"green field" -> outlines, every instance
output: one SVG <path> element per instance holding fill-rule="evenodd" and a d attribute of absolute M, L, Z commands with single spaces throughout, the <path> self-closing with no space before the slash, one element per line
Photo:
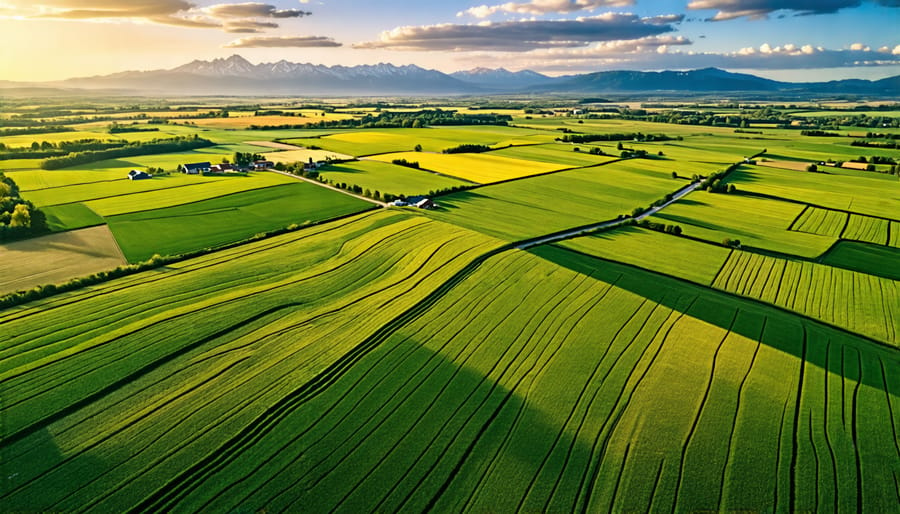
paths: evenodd
<path fill-rule="evenodd" d="M 401 194 L 408 195 L 426 194 L 431 191 L 465 185 L 467 182 L 429 172 L 372 160 L 359 161 L 330 165 L 323 167 L 318 170 L 321 176 L 338 184 L 342 183 L 358 185 L 364 189 L 397 195 Z"/>
<path fill-rule="evenodd" d="M 306 138 L 282 138 L 284 143 L 307 147 L 314 146 L 327 150 L 355 156 L 362 156 L 395 152 L 413 151 L 416 145 L 420 145 L 425 152 L 437 152 L 463 144 L 480 144 L 494 146 L 505 146 L 509 144 L 536 143 L 550 142 L 557 136 L 552 133 L 527 129 L 495 126 L 465 126 L 463 127 L 435 127 L 419 129 L 404 129 L 343 131 L 320 137 Z"/>
<path fill-rule="evenodd" d="M 835 241 L 834 237 L 787 230 L 805 207 L 801 204 L 737 194 L 718 194 L 698 192 L 677 202 L 653 217 L 656 222 L 681 225 L 685 235 L 702 239 L 718 244 L 727 239 L 737 239 L 744 245 L 811 258 L 817 257 L 826 251 Z"/>
<path fill-rule="evenodd" d="M 360 119 L 386 111 L 415 112 L 438 105 L 387 99 L 193 97 L 176 100 L 109 97 L 99 101 L 5 98 L 0 121 L 109 115 L 123 121 L 228 110 L 232 117 L 196 118 L 197 127 L 176 119 L 156 132 L 121 134 L 136 139 L 196 134 L 216 144 L 196 151 L 122 158 L 44 172 L 38 160 L 0 161 L 21 189 L 46 215 L 51 235 L 2 245 L 5 290 L 32 288 L 0 298 L 0 411 L 0 512 L 580 512 L 895 512 L 900 498 L 900 189 L 896 175 L 824 167 L 818 174 L 804 171 L 807 162 L 873 155 L 900 159 L 898 150 L 850 147 L 851 137 L 804 137 L 788 113 L 823 108 L 808 101 L 789 107 L 697 97 L 669 105 L 621 99 L 621 116 L 709 123 L 694 125 L 616 119 L 619 101 L 522 96 L 448 98 L 444 108 L 468 114 L 509 113 L 515 126 L 455 125 L 422 128 L 246 130 L 251 124 Z M 133 182 L 124 178 L 128 170 L 228 159 L 236 152 L 265 153 L 292 161 L 338 154 L 362 158 L 320 167 L 321 179 L 372 193 L 433 196 L 435 209 L 384 207 L 309 181 L 270 172 L 208 177 L 171 174 Z M 729 194 L 694 190 L 639 222 L 628 217 L 686 187 L 693 175 L 710 176 L 761 152 L 771 167 L 741 164 L 719 184 L 736 186 Z M 668 135 L 668 142 L 608 141 L 576 145 L 554 141 L 566 134 L 639 134 Z M 22 236 L 28 211 L 0 211 L 0 235 Z M 109 120 L 73 125 L 80 132 L 15 136 L 23 141 L 107 132 Z M 449 147 L 478 144 L 492 147 L 481 153 L 441 153 Z M 646 157 L 619 159 L 622 150 L 646 150 Z M 398 158 L 419 162 L 422 170 L 390 164 Z M 275 140 L 321 149 L 288 150 Z"/>
<path fill-rule="evenodd" d="M 899 342 L 897 333 L 900 329 L 900 304 L 896 301 L 900 296 L 900 285 L 897 281 L 848 270 L 810 262 L 788 260 L 745 252 L 735 252 L 730 256 L 712 285 L 723 290 L 762 300 L 895 345 Z"/>
<path fill-rule="evenodd" d="M 900 470 L 893 453 L 896 376 L 882 372 L 900 364 L 896 351 L 759 304 L 646 272 L 550 247 L 526 253 L 509 250 L 476 266 L 466 266 L 497 242 L 425 218 L 379 212 L 236 248 L 1 315 L 0 320 L 15 335 L 0 348 L 0 376 L 8 402 L 3 405 L 5 449 L 2 469 L 10 478 L 2 497 L 7 509 L 219 511 L 250 509 L 333 511 L 479 511 L 814 510 L 817 505 L 882 512 L 895 504 L 894 477 Z"/>
<path fill-rule="evenodd" d="M 822 262 L 829 265 L 840 267 L 873 275 L 880 276 L 900 281 L 900 268 L 896 264 L 900 258 L 900 251 L 895 247 L 885 247 L 848 241 L 840 241 L 832 249 L 823 256 Z"/>
<path fill-rule="evenodd" d="M 635 227 L 624 227 L 608 232 L 567 240 L 557 244 L 567 249 L 606 259 L 633 265 L 652 271 L 686 279 L 702 285 L 710 285 L 732 251 L 724 247 L 702 244 L 686 239 L 663 233 Z"/>
<path fill-rule="evenodd" d="M 132 262 L 144 260 L 154 255 L 174 255 L 219 246 L 250 237 L 258 233 L 274 230 L 293 224 L 301 225 L 361 211 L 373 207 L 370 203 L 308 183 L 299 182 L 242 192 L 175 206 L 107 217 L 107 221 L 128 260 Z"/>

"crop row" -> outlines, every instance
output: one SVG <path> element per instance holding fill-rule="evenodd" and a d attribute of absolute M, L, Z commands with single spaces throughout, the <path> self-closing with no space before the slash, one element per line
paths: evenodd
<path fill-rule="evenodd" d="M 813 207 L 807 207 L 795 221 L 792 226 L 792 230 L 828 236 L 839 237 L 843 231 L 848 219 L 848 213 Z"/>
<path fill-rule="evenodd" d="M 5 392 L 3 472 L 9 479 L 0 499 L 9 509 L 140 511 L 391 511 L 850 510 L 885 510 L 896 501 L 893 478 L 900 470 L 895 408 L 898 377 L 885 372 L 899 365 L 897 353 L 784 312 L 698 286 L 553 247 L 495 255 L 458 282 L 447 279 L 497 242 L 420 218 L 381 212 L 325 227 L 306 237 L 294 234 L 184 263 L 171 270 L 131 277 L 2 315 L 0 326 L 14 337 L 0 356 L 0 384 Z M 384 334 L 370 346 L 367 334 Z"/>
<path fill-rule="evenodd" d="M 712 285 L 716 288 L 765 301 L 892 344 L 897 344 L 900 327 L 900 314 L 897 300 L 900 296 L 900 288 L 897 281 L 854 271 L 806 261 L 789 260 L 747 252 L 734 252 L 728 259 Z"/>

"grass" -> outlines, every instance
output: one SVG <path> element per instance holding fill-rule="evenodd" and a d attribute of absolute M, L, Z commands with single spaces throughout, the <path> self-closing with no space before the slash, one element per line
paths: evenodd
<path fill-rule="evenodd" d="M 82 202 L 62 205 L 44 207 L 41 209 L 47 217 L 48 227 L 54 231 L 60 231 L 69 230 L 105 224 L 105 220 Z"/>
<path fill-rule="evenodd" d="M 490 511 L 813 510 L 820 505 L 856 506 L 857 500 L 868 510 L 887 510 L 895 501 L 893 478 L 900 468 L 893 456 L 892 391 L 897 380 L 881 371 L 898 366 L 897 352 L 769 307 L 659 275 L 551 247 L 505 252 L 475 267 L 465 265 L 497 242 L 428 219 L 381 211 L 180 263 L 170 270 L 143 274 L 51 300 L 53 309 L 38 304 L 0 318 L 15 336 L 0 346 L 0 377 L 10 402 L 4 405 L 5 465 L 19 473 L 2 497 L 7 508 L 205 511 L 252 509 L 332 511 Z"/>
<path fill-rule="evenodd" d="M 595 155 L 588 153 L 589 147 L 576 145 L 552 144 L 544 144 L 540 145 L 518 146 L 491 151 L 489 155 L 508 157 L 519 159 L 564 165 L 572 167 L 587 166 L 607 162 L 616 157 Z M 576 147 L 581 148 L 579 152 L 573 151 Z"/>
<path fill-rule="evenodd" d="M 363 188 L 384 193 L 409 195 L 426 194 L 431 191 L 464 185 L 467 183 L 456 179 L 406 167 L 370 160 L 364 160 L 326 166 L 318 170 L 323 177 L 336 183 L 356 184 Z"/>
<path fill-rule="evenodd" d="M 420 163 L 421 168 L 431 171 L 473 182 L 484 184 L 550 172 L 571 167 L 566 165 L 524 160 L 494 155 L 490 153 L 474 153 L 442 154 L 418 152 L 403 152 L 378 155 L 371 159 L 389 163 L 398 158 Z"/>
<path fill-rule="evenodd" d="M 735 185 L 739 190 L 754 192 L 797 201 L 813 203 L 822 207 L 896 219 L 900 217 L 900 183 L 877 179 L 870 179 L 851 176 L 800 172 L 753 166 L 741 166 L 738 171 L 728 178 L 728 182 Z"/>
<path fill-rule="evenodd" d="M 683 186 L 683 182 L 651 172 L 640 171 L 643 160 L 612 163 L 604 166 L 567 171 L 442 196 L 437 200 L 441 208 L 432 213 L 435 217 L 508 240 L 521 240 L 566 229 L 613 219 L 624 214 L 630 214 L 635 207 L 644 207 Z"/>
<path fill-rule="evenodd" d="M 725 239 L 739 240 L 743 245 L 812 258 L 817 257 L 826 251 L 835 241 L 834 237 L 786 230 L 804 209 L 804 205 L 772 199 L 736 194 L 721 194 L 697 192 L 675 203 L 653 217 L 656 222 L 681 225 L 684 235 L 703 239 L 719 245 Z"/>
<path fill-rule="evenodd" d="M 107 221 L 130 263 L 144 260 L 155 254 L 173 255 L 222 245 L 293 224 L 301 224 L 320 221 L 364 210 L 372 206 L 367 202 L 308 183 L 297 182 L 289 184 L 242 192 L 181 205 L 108 217 Z"/>
<path fill-rule="evenodd" d="M 36 286 L 60 283 L 70 279 L 112 269 L 125 263 L 114 237 L 105 225 L 50 235 L 22 241 L 0 244 L 0 294 L 29 289 Z"/>
<path fill-rule="evenodd" d="M 896 265 L 900 256 L 900 250 L 895 247 L 887 247 L 850 241 L 840 241 L 828 252 L 822 257 L 822 263 L 829 265 L 848 269 L 871 275 L 879 276 L 895 280 L 900 280 L 900 269 Z"/>
<path fill-rule="evenodd" d="M 896 281 L 853 271 L 810 262 L 789 260 L 746 252 L 736 252 L 731 255 L 714 282 L 713 286 L 733 293 L 760 299 L 894 345 L 898 343 L 897 333 L 900 329 L 900 314 L 897 302 L 900 292 Z"/>
<path fill-rule="evenodd" d="M 700 244 L 691 240 L 663 233 L 635 227 L 624 227 L 611 231 L 567 240 L 557 243 L 562 247 L 590 255 L 633 265 L 656 272 L 687 279 L 702 285 L 710 285 L 718 272 L 729 256 L 730 250 L 723 247 Z"/>

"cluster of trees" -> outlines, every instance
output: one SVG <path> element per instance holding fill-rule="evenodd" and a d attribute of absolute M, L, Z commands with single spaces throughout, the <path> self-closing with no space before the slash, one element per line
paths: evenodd
<path fill-rule="evenodd" d="M 74 128 L 57 125 L 49 125 L 47 126 L 34 126 L 15 128 L 11 128 L 0 130 L 0 137 L 20 135 L 42 134 L 64 132 L 71 132 L 75 130 Z"/>
<path fill-rule="evenodd" d="M 392 164 L 403 166 L 416 169 L 420 169 L 420 163 L 417 161 L 409 161 L 406 159 L 399 158 L 401 159 L 392 159 Z"/>
<path fill-rule="evenodd" d="M 712 193 L 737 193 L 736 185 L 723 183 L 723 180 L 731 168 L 727 169 L 727 170 L 716 172 L 704 178 L 697 175 L 694 176 L 694 181 L 701 180 L 699 188 Z"/>
<path fill-rule="evenodd" d="M 597 134 L 568 134 L 555 140 L 568 143 L 587 143 L 599 141 L 639 141 L 643 142 L 666 141 L 674 140 L 673 138 L 663 134 L 645 134 L 639 132 L 635 133 Z"/>
<path fill-rule="evenodd" d="M 679 225 L 675 225 L 653 222 L 647 219 L 645 219 L 635 224 L 637 225 L 652 230 L 677 235 L 681 235 L 683 231 Z"/>
<path fill-rule="evenodd" d="M 868 139 L 891 139 L 900 140 L 900 134 L 885 133 L 867 132 L 865 136 Z"/>
<path fill-rule="evenodd" d="M 900 148 L 900 143 L 893 141 L 888 141 L 882 142 L 876 141 L 858 140 L 854 140 L 851 144 L 851 146 L 862 147 L 882 148 L 887 149 L 895 149 Z"/>
<path fill-rule="evenodd" d="M 606 155 L 600 147 L 591 147 L 588 151 L 589 154 L 594 155 Z M 577 152 L 581 152 L 581 148 L 577 147 L 573 147 L 573 151 Z"/>
<path fill-rule="evenodd" d="M 233 164 L 239 167 L 246 167 L 255 161 L 259 160 L 263 160 L 266 158 L 263 155 L 251 152 L 236 152 L 233 156 Z"/>
<path fill-rule="evenodd" d="M 723 246 L 724 246 L 732 248 L 741 248 L 741 243 L 739 239 L 737 239 L 725 238 L 722 242 Z"/>
<path fill-rule="evenodd" d="M 299 161 L 298 162 L 286 163 L 279 162 L 275 163 L 274 168 L 279 171 L 284 171 L 295 175 L 312 179 L 318 179 L 319 175 L 318 171 L 314 170 L 307 170 L 303 162 Z"/>
<path fill-rule="evenodd" d="M 802 136 L 825 137 L 839 137 L 842 135 L 835 132 L 831 132 L 820 130 L 802 130 L 801 133 Z"/>
<path fill-rule="evenodd" d="M 461 144 L 461 145 L 454 147 L 443 149 L 442 153 L 446 154 L 467 153 L 478 153 L 490 151 L 492 149 L 489 145 L 473 144 Z"/>
<path fill-rule="evenodd" d="M 46 233 L 48 229 L 44 213 L 34 207 L 32 203 L 19 197 L 19 188 L 12 179 L 0 173 L 0 241 L 6 241 L 25 238 Z"/>
<path fill-rule="evenodd" d="M 850 163 L 851 162 L 892 165 L 897 164 L 897 163 L 893 158 L 885 156 L 879 156 L 875 155 L 869 157 L 861 156 L 855 159 L 851 159 Z"/>
<path fill-rule="evenodd" d="M 45 159 L 41 164 L 42 169 L 51 170 L 103 160 L 140 155 L 168 153 L 185 151 L 215 145 L 210 141 L 196 135 L 179 137 L 167 139 L 155 139 L 145 142 L 133 142 L 117 148 L 93 151 L 76 152 L 63 156 Z"/>
<path fill-rule="evenodd" d="M 337 120 L 322 120 L 308 124 L 262 125 L 250 125 L 251 130 L 319 129 L 328 128 L 417 128 L 436 125 L 495 125 L 506 126 L 512 121 L 512 117 L 508 115 L 490 114 L 461 114 L 452 110 L 433 109 L 417 111 L 368 113 L 360 118 Z"/>
<path fill-rule="evenodd" d="M 152 132 L 159 131 L 159 128 L 155 127 L 148 127 L 145 125 L 132 124 L 130 125 L 121 125 L 116 122 L 113 122 L 108 129 L 109 134 L 127 133 L 142 132 Z"/>

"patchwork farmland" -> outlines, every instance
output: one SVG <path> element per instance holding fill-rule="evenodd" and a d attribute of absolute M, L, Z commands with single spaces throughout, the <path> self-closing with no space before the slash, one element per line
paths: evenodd
<path fill-rule="evenodd" d="M 795 129 L 758 127 L 765 145 L 730 128 L 572 115 L 573 110 L 433 108 L 297 107 L 278 99 L 228 117 L 209 116 L 226 108 L 210 98 L 167 124 L 139 119 L 131 136 L 140 141 L 197 135 L 205 146 L 186 151 L 121 156 L 45 170 L 43 158 L 0 160 L 5 195 L 46 224 L 39 237 L 2 243 L 0 311 L 1 506 L 8 511 L 176 512 L 497 512 L 892 511 L 897 506 L 900 471 L 900 274 L 900 184 L 891 173 L 848 169 L 806 172 L 806 165 L 856 151 L 843 138 L 803 138 Z M 117 144 L 107 121 L 86 121 L 74 131 L 0 136 L 14 148 L 87 139 Z M 760 166 L 755 159 L 797 163 L 793 169 Z M 876 156 L 900 159 L 900 150 L 877 150 Z M 152 176 L 130 181 L 132 169 Z"/>

